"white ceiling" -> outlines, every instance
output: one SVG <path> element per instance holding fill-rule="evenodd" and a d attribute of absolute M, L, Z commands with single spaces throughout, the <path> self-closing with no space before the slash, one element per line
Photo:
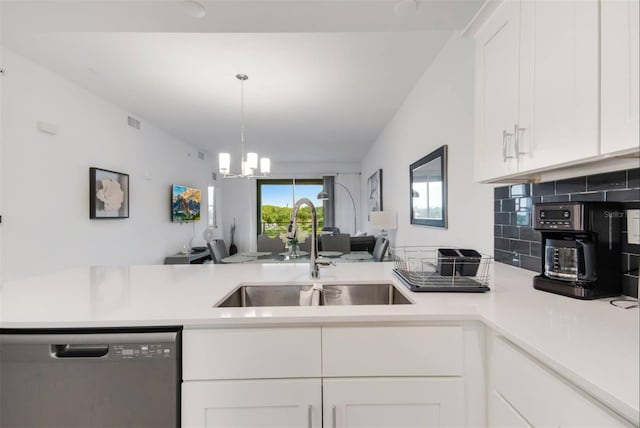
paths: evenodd
<path fill-rule="evenodd" d="M 481 0 L 420 2 L 417 15 L 401 18 L 393 14 L 394 1 L 340 0 L 308 1 L 204 1 L 208 16 L 202 20 L 186 17 L 176 1 L 147 2 L 131 1 L 3 2 L 3 45 L 39 63 L 118 105 L 187 141 L 212 152 L 223 150 L 238 154 L 240 87 L 235 75 L 242 72 L 250 76 L 245 85 L 246 147 L 278 161 L 359 161 L 455 29 L 462 29 L 479 7 Z"/>

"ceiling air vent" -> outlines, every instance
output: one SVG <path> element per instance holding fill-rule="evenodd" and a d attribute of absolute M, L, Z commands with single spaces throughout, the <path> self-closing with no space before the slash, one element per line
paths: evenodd
<path fill-rule="evenodd" d="M 139 120 L 136 119 L 130 116 L 128 116 L 127 121 L 128 119 L 128 124 L 129 126 L 139 130 L 141 125 Z"/>

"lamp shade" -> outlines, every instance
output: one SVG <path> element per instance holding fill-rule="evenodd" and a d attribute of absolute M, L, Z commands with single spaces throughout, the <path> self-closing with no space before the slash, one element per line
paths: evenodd
<path fill-rule="evenodd" d="M 328 193 L 323 190 L 317 194 L 316 199 L 321 200 L 328 200 L 329 198 L 329 197 Z"/>
<path fill-rule="evenodd" d="M 254 170 L 258 168 L 258 154 L 254 152 L 249 152 L 246 159 L 247 165 L 248 168 Z"/>
<path fill-rule="evenodd" d="M 271 166 L 270 162 L 270 158 L 266 158 L 266 157 L 260 159 L 260 170 L 262 174 L 269 174 L 270 172 L 270 166 Z"/>
<path fill-rule="evenodd" d="M 219 170 L 221 174 L 224 174 L 229 173 L 230 167 L 230 154 L 228 153 L 219 153 Z"/>
<path fill-rule="evenodd" d="M 392 211 L 373 211 L 370 215 L 370 224 L 373 229 L 386 230 L 392 230 L 397 228 L 396 212 Z"/>

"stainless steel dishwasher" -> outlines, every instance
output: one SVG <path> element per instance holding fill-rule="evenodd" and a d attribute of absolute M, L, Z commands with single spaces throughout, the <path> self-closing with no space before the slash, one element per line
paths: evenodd
<path fill-rule="evenodd" d="M 180 427 L 181 351 L 181 329 L 177 327 L 140 329 L 46 330 L 18 330 L 0 329 L 0 428 L 16 427 L 47 428 L 59 427 L 70 428 L 107 427 L 111 428 L 130 427 L 141 428 Z"/>

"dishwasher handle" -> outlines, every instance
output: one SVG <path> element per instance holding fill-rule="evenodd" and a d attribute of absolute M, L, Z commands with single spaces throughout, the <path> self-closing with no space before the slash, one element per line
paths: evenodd
<path fill-rule="evenodd" d="M 109 350 L 109 345 L 95 344 L 60 344 L 56 345 L 51 345 L 51 353 L 53 357 L 58 358 L 99 358 L 105 356 Z"/>

